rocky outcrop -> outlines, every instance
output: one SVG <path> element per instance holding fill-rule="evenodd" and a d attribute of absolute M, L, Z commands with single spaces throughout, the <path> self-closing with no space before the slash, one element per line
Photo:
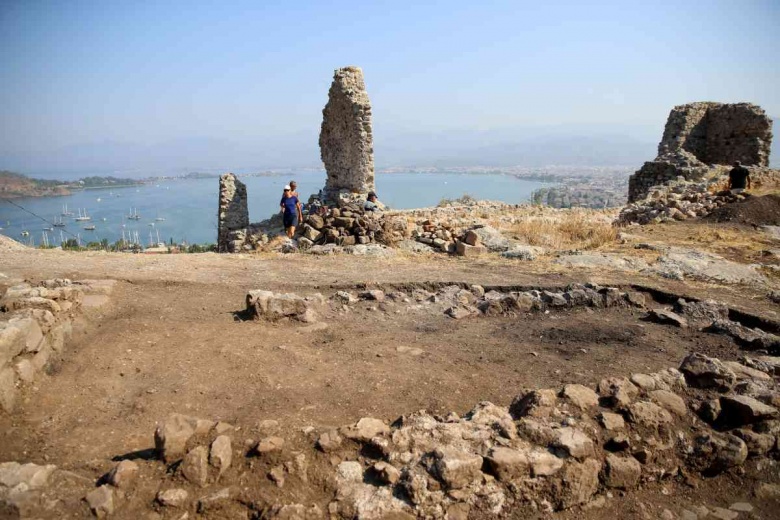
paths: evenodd
<path fill-rule="evenodd" d="M 340 192 L 366 194 L 374 189 L 373 141 L 370 104 L 364 81 L 362 68 L 351 66 L 336 70 L 329 92 L 329 99 L 323 111 L 323 119 L 319 141 L 322 161 L 326 167 L 327 177 L 324 193 L 326 201 L 337 200 Z"/>
<path fill-rule="evenodd" d="M 246 186 L 230 172 L 220 176 L 219 208 L 218 213 L 218 252 L 237 252 L 241 250 L 246 240 L 249 221 Z"/>
<path fill-rule="evenodd" d="M 669 115 L 656 159 L 647 163 L 629 179 L 629 202 L 637 201 L 644 198 L 653 186 L 662 185 L 679 177 L 692 181 L 722 177 L 736 160 L 751 169 L 751 175 L 765 176 L 768 169 L 772 132 L 772 122 L 760 107 L 747 103 L 728 104 L 708 102 L 698 102 L 674 107 Z"/>

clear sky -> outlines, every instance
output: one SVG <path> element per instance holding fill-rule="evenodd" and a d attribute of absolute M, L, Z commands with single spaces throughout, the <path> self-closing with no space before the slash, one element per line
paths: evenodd
<path fill-rule="evenodd" d="M 362 66 L 373 105 L 377 153 L 382 149 L 380 139 L 423 133 L 498 132 L 505 141 L 517 127 L 517 134 L 543 128 L 604 129 L 657 142 L 671 106 L 692 101 L 751 101 L 764 107 L 771 116 L 780 116 L 780 6 L 778 0 L 614 2 L 467 1 L 417 2 L 389 1 L 177 2 L 0 0 L 0 155 L 109 142 L 158 147 L 195 138 L 234 143 L 237 150 L 260 149 L 287 140 L 287 144 L 305 142 L 300 151 L 311 164 L 318 163 L 316 137 L 334 68 L 347 65 Z"/>

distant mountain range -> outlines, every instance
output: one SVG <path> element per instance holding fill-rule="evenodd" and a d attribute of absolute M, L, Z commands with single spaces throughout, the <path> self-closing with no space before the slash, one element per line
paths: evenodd
<path fill-rule="evenodd" d="M 467 130 L 425 132 L 389 131 L 375 127 L 375 160 L 377 168 L 425 166 L 447 167 L 490 166 L 637 166 L 655 157 L 661 129 L 643 127 L 581 128 L 509 128 L 485 131 Z M 46 178 L 74 178 L 94 174 L 141 178 L 158 175 L 183 174 L 194 171 L 229 171 L 244 172 L 283 168 L 319 168 L 318 128 L 308 132 L 276 136 L 251 143 L 204 137 L 181 138 L 152 145 L 112 142 L 93 143 L 47 151 L 16 153 L 0 153 L 0 169 L 6 169 Z M 780 145 L 776 139 L 773 148 L 774 165 L 780 163 Z"/>

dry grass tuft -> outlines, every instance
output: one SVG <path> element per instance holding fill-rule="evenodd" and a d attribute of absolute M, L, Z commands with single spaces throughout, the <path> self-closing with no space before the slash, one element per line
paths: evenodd
<path fill-rule="evenodd" d="M 517 239 L 531 245 L 544 247 L 550 249 L 595 249 L 616 241 L 618 231 L 611 223 L 611 218 L 603 213 L 585 210 L 567 210 L 553 213 L 537 215 L 530 215 L 509 226 L 506 231 Z"/>

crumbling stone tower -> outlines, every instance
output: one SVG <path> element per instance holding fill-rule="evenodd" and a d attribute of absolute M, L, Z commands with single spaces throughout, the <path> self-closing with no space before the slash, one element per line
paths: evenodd
<path fill-rule="evenodd" d="M 327 177 L 324 193 L 326 200 L 335 200 L 340 192 L 364 195 L 375 189 L 374 176 L 373 143 L 370 101 L 367 94 L 362 70 L 358 67 L 350 66 L 336 70 L 329 92 L 329 99 L 323 111 L 323 119 L 319 141 L 321 157 L 326 169 Z"/>
<path fill-rule="evenodd" d="M 219 187 L 218 230 L 218 239 L 217 244 L 219 252 L 239 252 L 246 240 L 246 232 L 249 222 L 247 199 L 247 192 L 245 184 L 238 180 L 233 173 L 227 173 L 220 176 Z"/>
<path fill-rule="evenodd" d="M 710 102 L 697 102 L 674 107 L 668 117 L 663 136 L 658 148 L 658 155 L 654 161 L 648 162 L 629 179 L 629 203 L 644 198 L 653 186 L 661 185 L 680 176 L 690 180 L 699 180 L 721 174 L 736 161 L 750 167 L 764 169 L 768 168 L 772 134 L 772 121 L 759 106 L 748 103 L 727 104 Z"/>

